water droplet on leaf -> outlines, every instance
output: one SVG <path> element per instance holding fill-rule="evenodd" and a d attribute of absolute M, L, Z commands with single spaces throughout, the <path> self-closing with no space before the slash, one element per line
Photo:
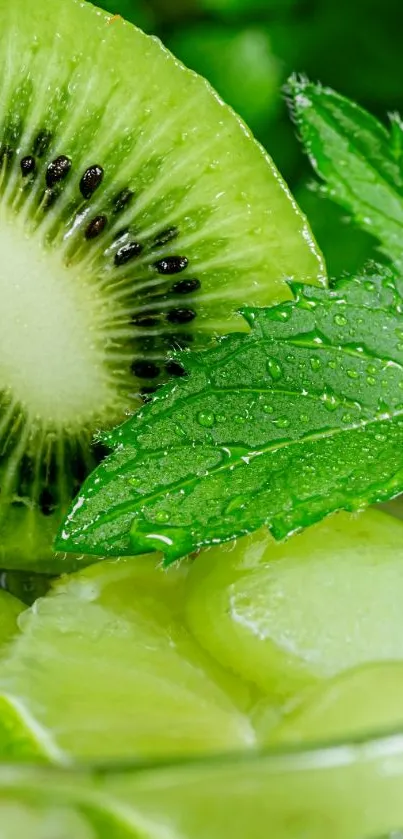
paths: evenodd
<path fill-rule="evenodd" d="M 276 420 L 274 420 L 274 423 L 280 428 L 286 428 L 290 425 L 290 421 L 288 418 L 284 417 L 280 417 Z"/>
<path fill-rule="evenodd" d="M 214 413 L 210 412 L 200 411 L 197 416 L 197 421 L 202 427 L 209 428 L 213 427 L 215 423 L 215 417 Z"/>
<path fill-rule="evenodd" d="M 332 392 L 328 391 L 324 391 L 324 392 L 321 396 L 321 400 L 326 409 L 330 411 L 334 411 L 338 408 L 340 404 L 340 400 L 338 396 Z"/>
<path fill-rule="evenodd" d="M 154 519 L 156 522 L 161 523 L 168 522 L 170 518 L 170 514 L 167 511 L 161 510 L 155 514 Z"/>
<path fill-rule="evenodd" d="M 273 358 L 269 358 L 267 362 L 267 368 L 270 375 L 275 381 L 281 379 L 283 374 L 282 369 L 280 365 L 277 360 Z"/>

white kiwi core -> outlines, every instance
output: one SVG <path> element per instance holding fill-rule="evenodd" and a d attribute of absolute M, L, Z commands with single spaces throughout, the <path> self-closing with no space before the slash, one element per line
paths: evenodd
<path fill-rule="evenodd" d="M 2 389 L 9 393 L 12 401 L 20 405 L 28 416 L 46 428 L 93 426 L 110 411 L 116 413 L 117 394 L 107 362 L 108 342 L 105 327 L 106 320 L 105 301 L 101 301 L 92 283 L 88 282 L 78 267 L 66 267 L 56 251 L 45 251 L 39 237 L 27 235 L 13 217 L 12 223 L 2 215 L 0 222 L 0 252 L 2 256 L 0 264 L 0 378 Z"/>

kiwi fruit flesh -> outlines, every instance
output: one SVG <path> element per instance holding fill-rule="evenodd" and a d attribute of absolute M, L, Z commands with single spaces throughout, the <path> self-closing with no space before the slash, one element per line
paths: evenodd
<path fill-rule="evenodd" d="M 205 81 L 183 67 L 161 44 L 123 21 L 79 0 L 0 0 L 0 54 L 3 66 L 0 99 L 0 537 L 0 567 L 51 572 L 70 570 L 84 558 L 53 553 L 52 542 L 62 516 L 87 474 L 106 453 L 93 441 L 99 431 L 121 423 L 167 376 L 183 375 L 183 369 L 172 357 L 177 349 L 204 346 L 218 334 L 247 328 L 238 310 L 245 304 L 262 306 L 291 296 L 286 279 L 323 282 L 324 268 L 306 222 L 269 158 L 234 113 L 226 107 Z"/>

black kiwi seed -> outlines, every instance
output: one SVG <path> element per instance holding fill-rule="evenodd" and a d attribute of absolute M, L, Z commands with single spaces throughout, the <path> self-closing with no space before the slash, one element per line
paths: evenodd
<path fill-rule="evenodd" d="M 197 279 L 187 279 L 175 283 L 172 287 L 172 291 L 176 293 L 182 294 L 186 294 L 194 292 L 201 288 L 201 282 Z"/>
<path fill-rule="evenodd" d="M 46 173 L 46 183 L 48 188 L 50 189 L 66 178 L 71 168 L 72 163 L 70 159 L 64 155 L 61 155 L 51 162 L 48 167 Z"/>
<path fill-rule="evenodd" d="M 162 247 L 174 239 L 179 235 L 179 231 L 177 227 L 172 227 L 166 229 L 162 231 L 157 235 L 153 241 L 153 247 L 155 248 Z"/>
<path fill-rule="evenodd" d="M 81 193 L 86 200 L 88 200 L 100 185 L 103 179 L 104 171 L 99 165 L 93 165 L 88 168 L 82 177 L 80 183 L 80 189 Z"/>
<path fill-rule="evenodd" d="M 26 177 L 35 172 L 36 166 L 36 162 L 34 156 L 26 156 L 20 160 L 20 165 L 23 178 Z"/>
<path fill-rule="evenodd" d="M 33 147 L 33 151 L 35 155 L 40 158 L 44 156 L 48 149 L 52 140 L 52 136 L 50 132 L 46 131 L 42 131 L 38 133 L 38 134 L 34 142 Z"/>
<path fill-rule="evenodd" d="M 54 511 L 57 505 L 57 499 L 55 499 L 52 493 L 48 488 L 44 488 L 41 493 L 39 497 L 39 504 L 41 511 L 43 515 L 47 516 L 51 515 Z"/>
<path fill-rule="evenodd" d="M 94 440 L 91 449 L 92 454 L 97 464 L 101 463 L 112 451 L 110 446 L 106 446 L 101 440 Z"/>
<path fill-rule="evenodd" d="M 92 445 L 92 453 L 95 459 L 98 464 L 102 462 L 107 456 L 111 454 L 111 448 L 106 445 L 100 440 L 95 440 Z"/>
<path fill-rule="evenodd" d="M 158 318 L 147 316 L 140 314 L 134 314 L 131 318 L 132 324 L 142 327 L 155 327 L 159 326 L 160 322 Z"/>
<path fill-rule="evenodd" d="M 183 377 L 187 375 L 185 368 L 178 362 L 173 360 L 171 360 L 166 363 L 165 367 L 167 372 L 171 375 L 177 377 Z"/>
<path fill-rule="evenodd" d="M 88 240 L 93 240 L 102 233 L 106 226 L 108 221 L 106 215 L 101 215 L 96 217 L 90 222 L 85 231 L 85 238 Z"/>
<path fill-rule="evenodd" d="M 88 474 L 88 466 L 85 462 L 84 458 L 77 453 L 71 455 L 70 462 L 70 469 L 73 476 L 77 484 L 80 485 L 84 482 Z"/>
<path fill-rule="evenodd" d="M 141 388 L 140 393 L 144 402 L 148 402 L 151 400 L 151 396 L 157 392 L 158 388 L 157 386 L 146 386 Z"/>
<path fill-rule="evenodd" d="M 35 468 L 34 461 L 26 454 L 24 454 L 19 464 L 18 481 L 16 489 L 17 495 L 22 496 L 29 495 L 31 486 L 35 476 Z"/>
<path fill-rule="evenodd" d="M 139 243 L 133 241 L 123 246 L 119 249 L 115 255 L 114 261 L 115 265 L 119 267 L 125 265 L 131 260 L 139 255 L 143 251 L 143 246 Z"/>
<path fill-rule="evenodd" d="M 154 362 L 150 361 L 137 360 L 132 363 L 131 368 L 133 374 L 140 378 L 147 379 L 152 379 L 158 377 L 160 373 L 160 368 Z"/>
<path fill-rule="evenodd" d="M 159 274 L 166 275 L 170 275 L 179 273 L 186 269 L 188 265 L 188 259 L 183 256 L 168 256 L 160 260 L 155 263 L 155 267 Z"/>
<path fill-rule="evenodd" d="M 170 310 L 167 314 L 167 319 L 170 323 L 177 324 L 183 324 L 188 323 L 192 321 L 196 318 L 196 312 L 192 309 L 179 308 L 175 308 Z"/>
<path fill-rule="evenodd" d="M 127 188 L 125 188 L 117 195 L 113 202 L 113 213 L 117 214 L 123 211 L 130 203 L 134 195 L 133 191 Z"/>

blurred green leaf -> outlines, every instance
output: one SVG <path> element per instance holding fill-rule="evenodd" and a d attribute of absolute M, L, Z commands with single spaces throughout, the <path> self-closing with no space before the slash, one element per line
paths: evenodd
<path fill-rule="evenodd" d="M 223 15 L 246 14 L 251 19 L 258 13 L 266 13 L 271 14 L 274 12 L 283 12 L 298 5 L 299 0 L 200 0 L 200 6 L 207 10 L 220 13 Z"/>
<path fill-rule="evenodd" d="M 282 64 L 273 53 L 270 35 L 264 27 L 231 28 L 223 26 L 204 24 L 175 32 L 168 40 L 168 46 L 185 64 L 207 78 L 226 102 L 238 112 L 257 135 L 266 129 L 266 125 L 281 104 L 280 87 L 283 76 Z"/>
<path fill-rule="evenodd" d="M 380 256 L 373 238 L 357 227 L 343 209 L 330 200 L 306 181 L 302 181 L 294 191 L 295 197 L 299 205 L 308 218 L 316 240 L 325 257 L 329 277 L 341 276 L 344 272 L 351 274 L 357 274 L 369 260 L 375 260 L 379 262 Z"/>

